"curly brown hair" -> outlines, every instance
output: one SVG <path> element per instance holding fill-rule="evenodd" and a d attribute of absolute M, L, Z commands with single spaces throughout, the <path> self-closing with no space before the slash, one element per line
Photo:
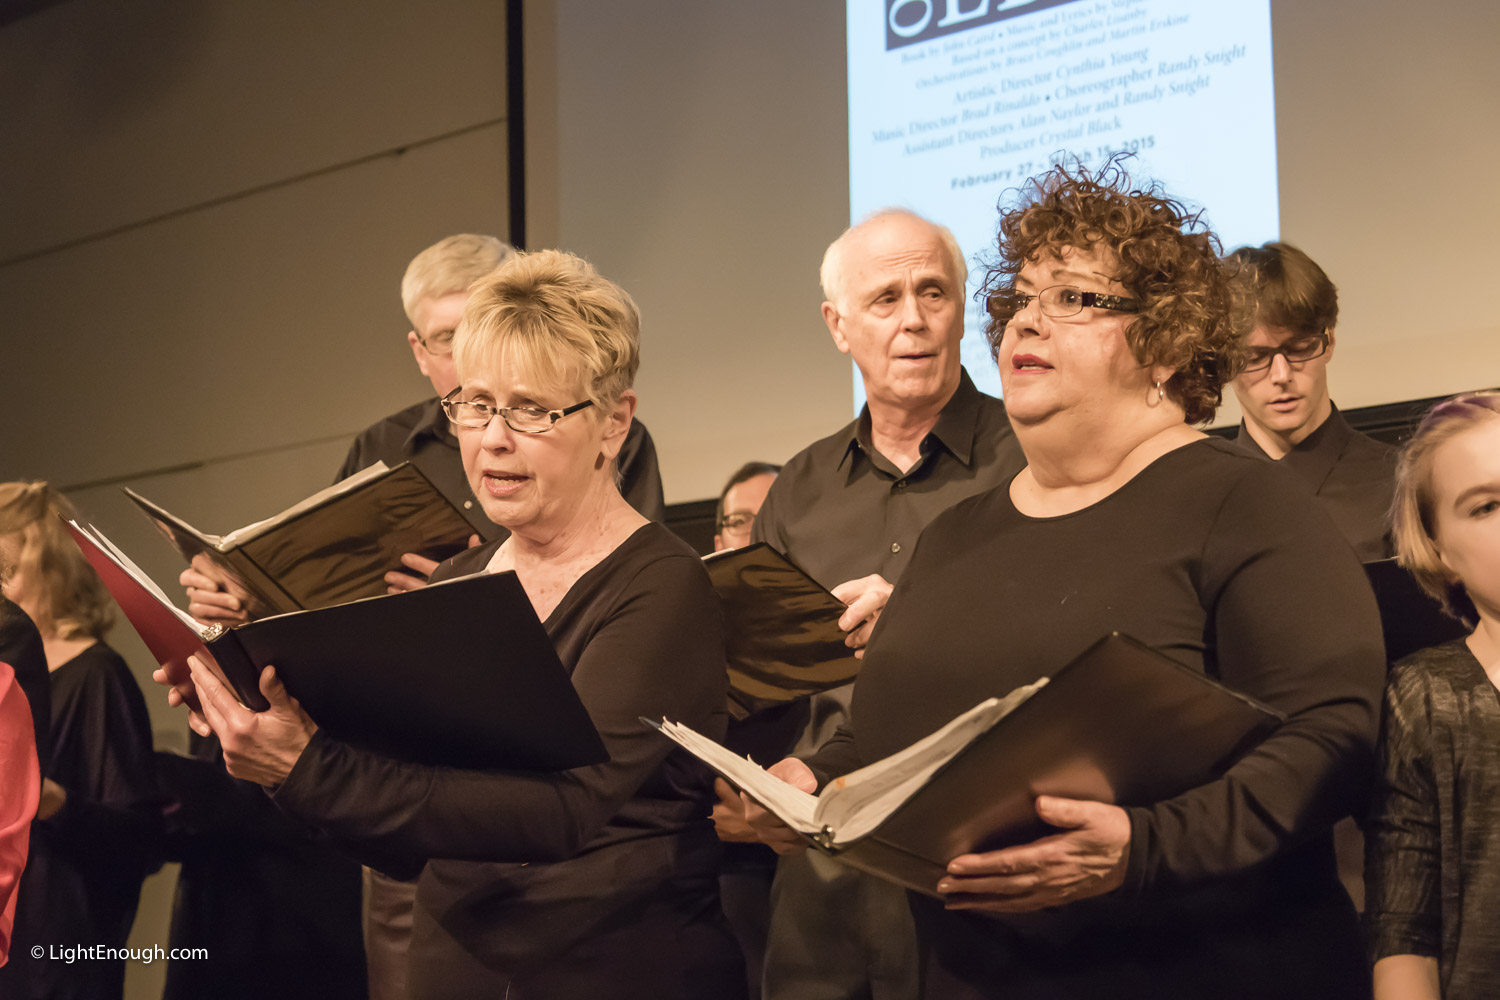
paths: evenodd
<path fill-rule="evenodd" d="M 1197 424 L 1211 419 L 1221 402 L 1223 387 L 1241 367 L 1243 350 L 1230 324 L 1230 293 L 1217 237 L 1202 224 L 1201 216 L 1166 194 L 1154 181 L 1144 189 L 1135 187 L 1117 155 L 1092 173 L 1083 165 L 1059 165 L 1022 185 L 1010 207 L 1002 201 L 996 258 L 990 262 L 981 291 L 990 319 L 984 331 L 995 356 L 1012 313 L 1004 304 L 1022 267 L 1070 247 L 1085 251 L 1106 247 L 1117 261 L 1116 279 L 1141 306 L 1124 334 L 1134 356 L 1143 367 L 1162 365 L 1176 369 L 1163 390 L 1183 408 L 1188 423 Z"/>

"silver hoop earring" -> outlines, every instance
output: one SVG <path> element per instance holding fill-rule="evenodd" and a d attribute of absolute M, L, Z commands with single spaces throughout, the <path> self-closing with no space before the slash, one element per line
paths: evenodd
<path fill-rule="evenodd" d="M 1163 383 L 1161 380 L 1156 380 L 1154 384 L 1158 395 L 1158 402 L 1164 402 L 1165 398 Z"/>

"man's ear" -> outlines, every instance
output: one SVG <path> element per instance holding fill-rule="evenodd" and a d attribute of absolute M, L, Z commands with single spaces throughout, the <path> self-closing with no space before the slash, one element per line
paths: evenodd
<path fill-rule="evenodd" d="M 408 341 L 419 369 L 424 377 L 431 377 L 427 368 L 428 356 L 426 350 L 417 334 L 413 331 L 408 332 Z"/>
<path fill-rule="evenodd" d="M 601 451 L 608 460 L 615 460 L 622 449 L 638 403 L 638 398 L 633 390 L 626 390 L 605 416 L 605 425 Z"/>
<path fill-rule="evenodd" d="M 849 354 L 850 350 L 848 342 L 841 329 L 841 315 L 831 302 L 824 301 L 821 308 L 822 315 L 836 346 L 841 353 Z"/>
<path fill-rule="evenodd" d="M 1331 360 L 1334 352 L 1335 342 L 1335 328 L 1330 325 L 1324 332 L 1328 342 L 1327 350 L 1325 353 L 1325 363 Z"/>

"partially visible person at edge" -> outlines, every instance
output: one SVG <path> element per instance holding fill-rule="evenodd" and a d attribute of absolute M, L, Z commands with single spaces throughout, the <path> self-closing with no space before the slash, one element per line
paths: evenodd
<path fill-rule="evenodd" d="M 868 401 L 856 420 L 794 455 L 770 488 L 751 535 L 783 552 L 849 606 L 840 623 L 860 655 L 892 587 L 904 571 L 923 527 L 955 502 L 1003 483 L 1024 463 L 1001 401 L 978 392 L 961 364 L 967 262 L 951 232 L 905 210 L 884 210 L 851 227 L 828 247 L 821 265 L 822 315 L 836 349 L 854 360 Z M 903 891 L 819 855 L 782 858 L 773 884 L 763 988 L 767 1000 L 837 997 L 909 1000 L 917 990 L 916 935 Z M 776 752 L 816 748 L 847 716 L 851 687 L 845 686 L 802 703 L 809 716 L 798 741 Z"/>
<path fill-rule="evenodd" d="M 38 809 L 41 783 L 30 705 L 9 663 L 0 657 L 0 967 L 8 962 L 18 885 L 27 862 L 30 828 Z"/>
<path fill-rule="evenodd" d="M 1367 912 L 1376 1000 L 1477 1000 L 1500 997 L 1500 786 L 1500 504 L 1500 392 L 1462 394 L 1432 407 L 1400 455 L 1392 516 L 1399 561 L 1445 609 L 1471 629 L 1467 637 L 1414 653 L 1394 665 L 1386 689 L 1376 794 L 1369 822 Z"/>
<path fill-rule="evenodd" d="M 31 825 L 40 803 L 41 776 L 47 767 L 50 726 L 50 682 L 42 638 L 29 617 L 3 594 L 4 561 L 0 555 L 0 663 L 10 668 L 9 680 L 0 680 L 0 965 L 6 964 L 19 885 L 29 850 Z"/>
<path fill-rule="evenodd" d="M 439 403 L 458 383 L 452 352 L 453 338 L 473 284 L 502 264 L 515 250 L 489 234 L 456 234 L 421 250 L 410 262 L 401 281 L 402 306 L 412 327 L 405 338 L 419 370 L 436 394 L 377 422 L 357 436 L 334 480 L 339 481 L 380 461 L 392 467 L 404 461 L 413 462 L 468 519 L 479 540 L 501 540 L 507 532 L 485 516 L 465 477 L 457 439 Z M 363 947 L 368 969 L 370 1000 L 404 1000 L 406 953 L 409 946 L 415 887 L 366 868 L 362 877 Z M 305 913 L 320 913 L 319 922 L 341 927 L 352 904 L 346 863 L 331 861 L 316 874 L 307 869 L 324 850 L 297 846 L 293 866 L 282 876 L 269 871 L 261 877 L 305 886 L 288 897 L 286 904 Z M 644 517 L 661 523 L 665 516 L 664 495 L 654 443 L 641 420 L 633 420 L 618 463 L 622 494 Z M 221 578 L 202 556 L 181 577 L 192 615 L 201 622 L 235 624 L 248 620 L 250 609 L 243 591 Z M 422 586 L 438 563 L 413 553 L 403 556 L 403 566 L 385 575 L 391 593 Z M 340 934 L 336 944 L 309 934 L 287 936 L 286 945 L 302 940 L 325 956 L 314 961 L 325 968 L 331 952 L 348 953 L 350 937 Z M 217 896 L 228 866 L 215 864 L 216 876 L 199 879 L 205 892 Z M 276 819 L 262 818 L 274 846 L 287 841 Z M 217 747 L 210 743 L 197 748 L 199 756 L 212 758 Z M 247 806 L 257 810 L 265 806 L 257 791 Z M 319 899 L 296 902 L 297 894 L 317 893 Z M 193 908 L 207 912 L 212 903 L 206 898 Z M 200 963 L 197 968 L 173 971 L 207 973 L 208 968 Z M 253 814 L 243 818 L 260 826 Z M 210 950 L 224 953 L 228 945 Z"/>
<path fill-rule="evenodd" d="M 44 482 L 0 484 L 0 576 L 5 596 L 23 610 L 40 633 L 50 681 L 49 760 L 31 833 L 30 856 L 16 902 L 12 959 L 0 973 L 0 995 L 9 1000 L 119 999 L 124 989 L 124 957 L 72 962 L 51 958 L 50 949 L 59 944 L 89 944 L 122 949 L 133 925 L 143 879 L 161 865 L 162 805 L 155 778 L 151 727 L 143 695 L 124 660 L 101 640 L 113 619 L 113 602 L 65 529 L 60 516 L 77 517 L 65 499 Z"/>
<path fill-rule="evenodd" d="M 1286 713 L 1286 723 L 1216 780 L 1165 801 L 1124 806 L 1040 796 L 1035 811 L 1056 833 L 1026 845 L 952 858 L 932 897 L 912 895 L 922 952 L 922 996 L 947 1000 L 1081 997 L 1366 998 L 1371 988 L 1356 914 L 1336 875 L 1329 829 L 1353 808 L 1371 765 L 1384 654 L 1376 605 L 1356 558 L 1306 491 L 1287 471 L 1193 428 L 1211 417 L 1242 350 L 1226 319 L 1229 295 L 1214 236 L 1158 188 L 1136 190 L 1115 160 L 1097 172 L 1061 166 L 1028 183 L 1002 215 L 996 260 L 986 282 L 989 329 L 1009 415 L 1028 462 L 1007 484 L 960 503 L 929 524 L 870 641 L 848 725 L 805 762 L 790 757 L 774 770 L 807 790 L 902 748 L 989 696 L 1039 679 L 1115 629 Z M 800 841 L 758 806 L 749 815 L 767 841 L 795 851 Z"/>
<path fill-rule="evenodd" d="M 1337 289 L 1322 268 L 1295 245 L 1272 241 L 1260 247 L 1242 247 L 1227 256 L 1235 298 L 1235 325 L 1247 348 L 1245 365 L 1232 384 L 1244 415 L 1236 442 L 1253 452 L 1282 463 L 1306 485 L 1363 561 L 1392 556 L 1386 516 L 1392 495 L 1395 449 L 1351 428 L 1330 398 L 1327 369 L 1333 358 L 1338 310 Z"/>
<path fill-rule="evenodd" d="M 744 955 L 749 1000 L 758 1000 L 761 994 L 761 978 L 770 916 L 769 894 L 777 863 L 775 853 L 762 844 L 744 821 L 742 803 L 736 790 L 719 777 L 714 784 L 716 800 L 711 816 L 719 839 L 724 843 L 720 883 L 722 907 Z M 714 547 L 717 552 L 749 545 L 754 521 L 782 466 L 753 460 L 742 465 L 728 478 L 716 505 Z M 801 722 L 800 705 L 767 709 L 744 720 L 729 719 L 724 745 L 766 767 L 776 761 L 790 745 Z"/>
<path fill-rule="evenodd" d="M 545 251 L 513 256 L 472 292 L 454 345 L 459 387 L 443 401 L 457 432 L 469 483 L 485 510 L 510 535 L 460 553 L 433 576 L 514 570 L 604 742 L 607 762 L 558 773 L 465 770 L 416 765 L 357 750 L 330 738 L 288 696 L 268 667 L 260 681 L 273 706 L 259 716 L 240 707 L 210 665 L 195 662 L 190 682 L 176 676 L 168 701 L 202 705 L 194 727 L 218 731 L 231 773 L 274 788 L 273 799 L 284 810 L 402 878 L 420 875 L 408 973 L 411 998 L 712 998 L 744 996 L 743 969 L 718 899 L 718 846 L 710 821 L 711 776 L 639 719 L 670 717 L 723 734 L 727 689 L 721 611 L 701 560 L 684 542 L 631 507 L 619 493 L 614 469 L 635 410 L 640 318 L 630 296 L 576 256 Z M 442 650 L 434 649 L 424 670 L 441 667 Z"/>

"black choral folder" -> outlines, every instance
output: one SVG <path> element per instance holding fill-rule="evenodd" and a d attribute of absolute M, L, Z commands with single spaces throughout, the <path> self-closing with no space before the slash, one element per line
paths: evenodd
<path fill-rule="evenodd" d="M 221 536 L 204 533 L 171 512 L 127 488 L 124 493 L 188 562 L 201 553 L 250 594 L 254 616 L 325 607 L 386 593 L 385 572 L 401 569 L 400 555 L 410 552 L 440 561 L 464 549 L 473 530 L 468 521 L 413 463 L 403 462 L 389 469 L 379 462 L 275 515 Z"/>
<path fill-rule="evenodd" d="M 725 612 L 726 651 L 730 682 L 729 711 L 738 720 L 757 711 L 849 683 L 856 677 L 861 662 L 845 643 L 846 634 L 837 626 L 846 606 L 779 551 L 763 542 L 706 556 L 703 561 Z"/>
<path fill-rule="evenodd" d="M 71 533 L 157 661 L 173 676 L 185 676 L 187 656 L 204 651 L 212 655 L 242 704 L 259 711 L 268 707 L 258 688 L 261 669 L 273 664 L 287 689 L 317 724 L 338 740 L 402 760 L 475 769 L 560 770 L 604 762 L 609 756 L 514 572 L 463 577 L 407 592 L 263 618 L 230 629 L 196 623 L 177 607 L 101 534 L 69 523 Z"/>
<path fill-rule="evenodd" d="M 909 749 L 829 782 L 816 798 L 794 791 L 790 816 L 771 800 L 781 789 L 758 790 L 765 772 L 732 754 L 702 753 L 664 725 L 664 731 L 805 835 L 809 844 L 850 865 L 931 896 L 954 856 L 1031 841 L 1052 831 L 1035 816 L 1034 801 L 1039 794 L 1145 807 L 1212 781 L 1283 722 L 1282 713 L 1229 689 L 1122 634 L 1111 633 L 1044 680 L 983 703 Z"/>

